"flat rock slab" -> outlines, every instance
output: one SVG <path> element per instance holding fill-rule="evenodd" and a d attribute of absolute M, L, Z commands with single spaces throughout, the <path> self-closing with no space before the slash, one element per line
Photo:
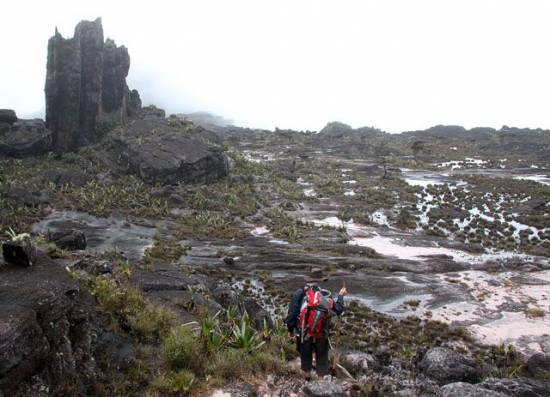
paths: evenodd
<path fill-rule="evenodd" d="M 143 257 L 145 248 L 149 246 L 153 243 L 153 238 L 156 233 L 155 228 L 136 225 L 128 222 L 124 219 L 119 217 L 101 218 L 90 215 L 86 213 L 71 211 L 57 211 L 52 213 L 38 223 L 34 225 L 32 229 L 34 233 L 40 233 L 55 232 L 67 230 L 75 230 L 81 232 L 85 235 L 87 244 L 87 250 L 98 253 L 114 250 L 121 252 L 129 259 L 139 259 Z"/>

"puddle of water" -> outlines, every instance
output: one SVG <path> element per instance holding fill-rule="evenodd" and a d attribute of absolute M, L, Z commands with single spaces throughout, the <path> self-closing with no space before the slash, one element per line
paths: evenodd
<path fill-rule="evenodd" d="M 516 340 L 521 338 L 528 337 L 544 336 L 550 334 L 550 321 L 546 318 L 530 318 L 521 312 L 508 312 L 504 311 L 501 318 L 497 320 L 481 325 L 475 324 L 468 327 L 474 336 L 482 342 L 488 344 L 499 344 Z"/>
<path fill-rule="evenodd" d="M 266 226 L 262 225 L 263 226 L 258 226 L 254 228 L 251 232 L 252 235 L 257 236 L 255 237 L 263 236 L 269 233 L 270 231 Z"/>
<path fill-rule="evenodd" d="M 514 179 L 523 180 L 528 180 L 537 182 L 547 186 L 550 186 L 550 178 L 546 175 L 517 175 L 519 176 L 514 176 Z"/>
<path fill-rule="evenodd" d="M 55 211 L 39 222 L 32 227 L 33 233 L 46 233 L 48 230 L 52 231 L 74 229 L 83 232 L 86 237 L 87 245 L 87 250 L 94 252 L 100 253 L 112 250 L 122 251 L 129 259 L 138 259 L 143 257 L 145 249 L 152 244 L 156 232 L 155 228 L 141 226 L 129 223 L 125 219 L 117 217 L 105 218 L 96 217 L 86 213 L 73 211 Z"/>

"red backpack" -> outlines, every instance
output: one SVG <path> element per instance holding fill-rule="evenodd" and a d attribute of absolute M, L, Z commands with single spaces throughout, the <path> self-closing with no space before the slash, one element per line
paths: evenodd
<path fill-rule="evenodd" d="M 305 290 L 305 294 L 298 319 L 298 322 L 301 333 L 301 341 L 310 338 L 315 338 L 323 336 L 328 326 L 328 319 L 329 311 L 332 310 L 334 303 L 332 299 L 323 295 L 317 286 L 306 285 Z"/>

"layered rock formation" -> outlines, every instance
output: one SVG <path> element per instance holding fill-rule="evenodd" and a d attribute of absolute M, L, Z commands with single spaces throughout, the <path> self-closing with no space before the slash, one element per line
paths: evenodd
<path fill-rule="evenodd" d="M 97 126 L 102 121 L 124 122 L 138 112 L 142 104 L 136 90 L 130 91 L 125 80 L 129 70 L 130 58 L 125 46 L 117 47 L 114 41 L 108 39 L 104 41 L 103 31 L 100 17 L 94 21 L 82 21 L 76 26 L 73 38 L 65 39 L 56 31 L 54 36 L 49 40 L 48 48 L 47 72 L 45 89 L 46 95 L 46 126 L 53 131 L 53 144 L 56 151 L 60 152 L 74 149 L 82 145 L 95 141 L 98 135 Z"/>
<path fill-rule="evenodd" d="M 157 110 L 144 119 L 136 120 L 123 128 L 111 137 L 110 142 L 117 160 L 128 172 L 136 174 L 146 181 L 152 183 L 176 184 L 180 182 L 210 182 L 225 176 L 228 172 L 229 166 L 227 156 L 217 147 L 201 142 L 200 137 L 195 134 L 196 127 L 191 123 L 178 122 L 177 120 L 167 120 L 153 116 L 161 109 Z"/>
<path fill-rule="evenodd" d="M 0 156 L 20 157 L 33 156 L 44 154 L 52 149 L 52 135 L 51 131 L 47 129 L 43 121 L 39 119 L 27 120 L 18 119 L 14 111 L 7 109 L 0 109 Z"/>

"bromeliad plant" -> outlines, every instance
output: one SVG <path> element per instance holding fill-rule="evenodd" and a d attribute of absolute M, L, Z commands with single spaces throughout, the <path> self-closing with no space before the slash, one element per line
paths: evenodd
<path fill-rule="evenodd" d="M 232 345 L 237 348 L 241 349 L 248 353 L 255 351 L 262 347 L 266 342 L 262 341 L 256 330 L 251 326 L 249 316 L 245 313 L 241 319 L 240 324 L 235 324 L 232 331 L 233 335 Z"/>

